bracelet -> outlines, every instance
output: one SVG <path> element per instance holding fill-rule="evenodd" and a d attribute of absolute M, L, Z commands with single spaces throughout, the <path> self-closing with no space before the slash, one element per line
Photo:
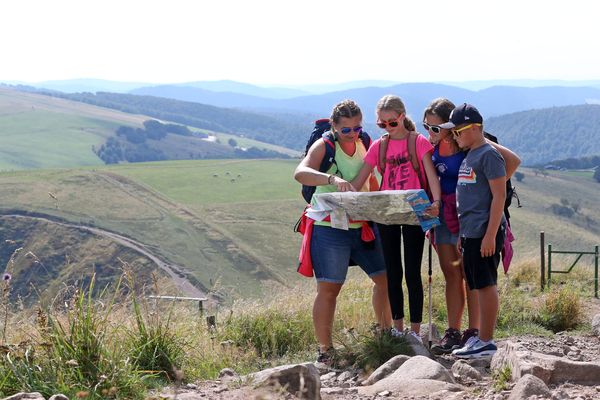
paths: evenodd
<path fill-rule="evenodd" d="M 331 181 L 334 176 L 335 175 L 330 174 L 328 177 L 328 180 L 327 181 L 330 186 L 332 183 L 332 181 Z"/>
<path fill-rule="evenodd" d="M 434 200 L 432 204 L 433 206 L 433 203 L 438 203 L 438 207 L 441 206 L 441 200 Z"/>

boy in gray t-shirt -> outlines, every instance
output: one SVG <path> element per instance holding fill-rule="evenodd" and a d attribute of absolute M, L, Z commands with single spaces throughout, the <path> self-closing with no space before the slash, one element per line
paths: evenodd
<path fill-rule="evenodd" d="M 506 194 L 506 173 L 504 160 L 496 150 L 486 142 L 483 132 L 483 118 L 475 107 L 465 103 L 455 108 L 450 115 L 450 122 L 439 126 L 450 130 L 460 147 L 470 150 L 460 166 L 457 188 L 457 204 L 460 226 L 460 246 L 462 251 L 465 276 L 469 289 L 476 291 L 479 301 L 479 310 L 480 326 L 479 335 L 469 339 L 464 347 L 454 350 L 452 354 L 460 358 L 474 358 L 493 355 L 498 350 L 493 340 L 493 335 L 499 307 L 499 301 L 497 289 L 497 270 L 504 239 L 504 220 L 503 211 Z"/>

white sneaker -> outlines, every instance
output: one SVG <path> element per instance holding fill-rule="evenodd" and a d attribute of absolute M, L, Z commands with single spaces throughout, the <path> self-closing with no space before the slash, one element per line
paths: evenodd
<path fill-rule="evenodd" d="M 463 347 L 456 349 L 455 348 L 452 352 L 453 355 L 455 355 L 455 353 L 460 351 L 461 352 L 467 351 L 472 347 L 475 342 L 479 341 L 479 337 L 477 336 L 472 336 L 468 338 Z"/>
<path fill-rule="evenodd" d="M 482 342 L 478 337 L 475 341 L 468 342 L 466 346 L 460 349 L 454 350 L 452 353 L 455 357 L 460 358 L 469 359 L 474 358 L 489 357 L 494 355 L 497 351 L 497 347 L 492 339 L 488 342 Z"/>
<path fill-rule="evenodd" d="M 392 337 L 404 337 L 405 335 L 406 334 L 402 331 L 401 331 L 394 327 L 393 326 L 390 330 L 390 333 Z"/>

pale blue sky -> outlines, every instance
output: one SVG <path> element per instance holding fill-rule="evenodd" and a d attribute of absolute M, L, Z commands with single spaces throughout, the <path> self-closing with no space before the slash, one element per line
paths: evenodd
<path fill-rule="evenodd" d="M 260 84 L 291 84 L 330 83 L 371 79 L 407 82 L 506 79 L 562 79 L 573 80 L 600 79 L 599 22 L 600 8 L 594 0 L 562 0 L 447 1 L 429 0 L 401 1 L 253 0 L 164 1 L 112 0 L 93 1 L 79 0 L 19 0 L 1 2 L 2 59 L 0 63 L 0 80 L 36 81 L 84 78 L 160 83 L 228 79 Z"/>

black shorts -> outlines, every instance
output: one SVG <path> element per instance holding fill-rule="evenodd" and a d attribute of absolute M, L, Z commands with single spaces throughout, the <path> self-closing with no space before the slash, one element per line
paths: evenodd
<path fill-rule="evenodd" d="M 471 238 L 461 237 L 462 252 L 463 260 L 463 266 L 465 274 L 465 278 L 470 289 L 482 289 L 489 286 L 497 285 L 497 269 L 500 262 L 500 254 L 503 247 L 505 235 L 505 228 L 502 224 L 496 236 L 496 245 L 495 252 L 492 256 L 486 257 L 481 257 L 481 243 L 483 238 Z"/>

